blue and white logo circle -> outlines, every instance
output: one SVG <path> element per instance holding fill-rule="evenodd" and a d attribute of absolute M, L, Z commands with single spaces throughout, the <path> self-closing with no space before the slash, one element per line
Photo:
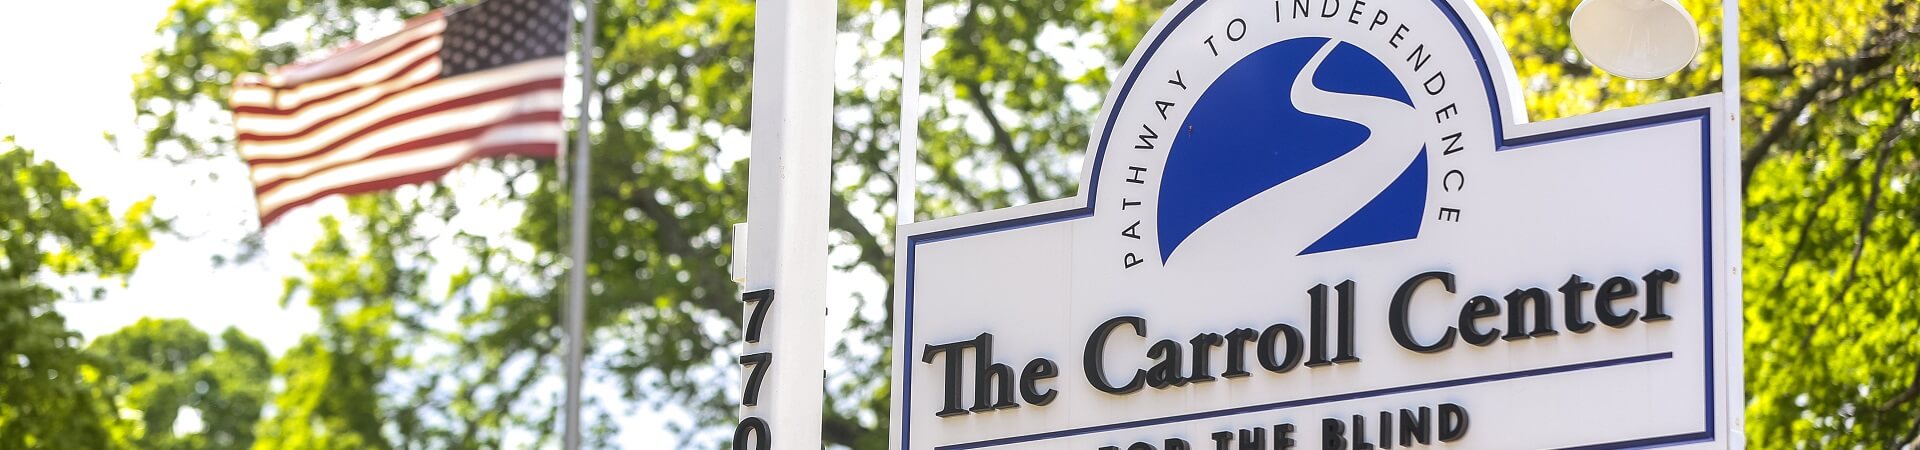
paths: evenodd
<path fill-rule="evenodd" d="M 1418 136 L 1392 126 L 1412 123 L 1416 108 L 1408 91 L 1381 60 L 1352 44 L 1322 37 L 1300 37 L 1277 42 L 1249 54 L 1222 73 L 1194 103 L 1168 153 L 1159 192 L 1158 241 L 1161 259 L 1170 263 L 1183 242 L 1224 213 L 1263 193 L 1281 189 L 1305 194 L 1364 189 L 1372 196 L 1361 204 L 1297 210 L 1296 215 L 1337 215 L 1338 222 L 1328 229 L 1307 231 L 1317 234 L 1302 248 L 1289 250 L 1303 255 L 1412 239 L 1420 234 L 1428 174 L 1426 150 Z M 1401 168 L 1390 173 L 1364 168 Z M 1335 170 L 1333 165 L 1363 170 Z"/>

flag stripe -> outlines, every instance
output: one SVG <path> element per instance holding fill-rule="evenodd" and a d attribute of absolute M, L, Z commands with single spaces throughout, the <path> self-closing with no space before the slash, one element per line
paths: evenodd
<path fill-rule="evenodd" d="M 476 138 L 498 126 L 546 122 L 558 123 L 562 117 L 560 112 L 551 110 L 513 114 L 502 118 L 491 118 L 479 126 L 442 133 L 425 135 L 410 132 L 409 140 L 367 146 L 367 151 L 348 156 L 334 157 L 330 154 L 325 160 L 309 161 L 296 166 L 263 168 L 259 165 L 253 168 L 253 181 L 257 184 L 256 192 L 265 192 L 281 185 L 363 160 L 430 147 L 464 139 Z"/>
<path fill-rule="evenodd" d="M 275 162 L 306 157 L 332 148 L 336 144 L 390 126 L 395 122 L 449 108 L 465 106 L 549 88 L 560 88 L 565 81 L 557 77 L 528 76 L 511 78 L 486 78 L 474 83 L 464 83 L 459 79 L 438 81 L 403 93 L 392 98 L 351 113 L 326 118 L 299 132 L 281 135 L 266 135 L 249 132 L 240 133 L 239 138 L 250 143 L 240 150 L 250 161 Z"/>
<path fill-rule="evenodd" d="M 230 99 L 238 154 L 247 161 L 263 227 L 292 209 L 329 195 L 366 192 L 431 181 L 476 158 L 510 154 L 547 158 L 558 156 L 565 134 L 561 123 L 569 8 L 563 0 L 480 0 L 469 5 L 434 12 L 413 21 L 394 35 L 340 51 L 322 59 L 276 70 L 267 76 L 243 75 L 234 85 Z"/>
<path fill-rule="evenodd" d="M 288 176 L 306 173 L 314 166 L 332 162 L 366 157 L 387 146 L 400 144 L 446 132 L 484 126 L 494 121 L 529 113 L 557 112 L 557 109 L 530 108 L 525 105 L 531 101 L 561 98 L 561 89 L 551 86 L 531 86 L 526 93 L 474 104 L 454 105 L 436 105 L 429 109 L 418 110 L 422 115 L 400 121 L 393 121 L 377 129 L 368 129 L 368 133 L 339 143 L 307 157 L 272 160 L 260 159 L 248 161 L 253 170 L 255 182 L 261 183 Z"/>
<path fill-rule="evenodd" d="M 329 188 L 293 202 L 284 204 L 272 210 L 263 210 L 262 224 L 270 223 L 294 208 L 320 199 L 329 195 L 362 193 L 379 191 L 407 185 L 428 183 L 437 180 L 459 165 L 458 164 L 430 169 L 417 173 Z M 471 159 L 479 159 L 489 157 L 515 155 L 540 158 L 558 158 L 558 145 L 551 143 L 523 143 L 489 147 L 476 150 Z"/>
<path fill-rule="evenodd" d="M 401 81 L 422 82 L 438 78 L 441 62 L 436 53 L 420 56 L 390 77 L 363 86 L 359 89 L 349 89 L 310 99 L 285 108 L 259 105 L 253 106 L 238 106 L 233 109 L 236 115 L 246 118 L 281 118 L 306 114 L 316 108 L 325 106 L 342 99 L 366 98 L 368 89 L 381 89 L 385 91 L 408 88 L 414 85 Z M 430 66 L 433 70 L 423 70 Z"/>
<path fill-rule="evenodd" d="M 437 55 L 441 48 L 442 38 L 436 35 L 426 37 L 393 53 L 386 54 L 367 64 L 328 78 L 311 80 L 295 86 L 280 86 L 268 84 L 243 85 L 238 87 L 232 103 L 236 106 L 261 107 L 275 109 L 290 109 L 311 101 L 381 81 L 401 72 L 418 59 Z"/>
<path fill-rule="evenodd" d="M 279 186 L 271 190 L 257 193 L 262 211 L 272 211 L 309 202 L 321 197 L 373 182 L 427 172 L 442 173 L 469 160 L 510 150 L 523 151 L 531 156 L 549 156 L 558 153 L 558 141 L 565 137 L 559 122 L 500 127 L 478 137 L 357 162 L 327 170 L 305 179 Z"/>
<path fill-rule="evenodd" d="M 448 25 L 441 11 L 433 11 L 424 15 L 408 20 L 401 30 L 373 41 L 344 48 L 316 61 L 295 64 L 277 69 L 269 78 L 275 87 L 292 88 L 311 81 L 338 76 L 342 73 L 370 64 L 381 56 L 392 53 L 422 37 L 442 35 Z"/>

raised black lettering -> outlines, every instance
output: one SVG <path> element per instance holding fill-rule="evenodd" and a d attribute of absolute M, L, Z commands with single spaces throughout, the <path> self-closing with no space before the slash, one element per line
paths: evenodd
<path fill-rule="evenodd" d="M 1250 374 L 1245 367 L 1245 344 L 1258 340 L 1259 332 L 1252 329 L 1243 328 L 1233 330 L 1225 335 L 1225 345 L 1227 349 L 1227 357 L 1226 370 L 1220 375 L 1226 378 L 1235 378 L 1249 376 Z"/>
<path fill-rule="evenodd" d="M 1670 320 L 1671 316 L 1665 313 L 1664 296 L 1664 288 L 1667 284 L 1679 282 L 1680 275 L 1677 271 L 1670 269 L 1654 270 L 1643 277 L 1646 284 L 1646 311 L 1640 320 L 1647 322 Z"/>
<path fill-rule="evenodd" d="M 923 351 L 923 363 L 931 364 L 938 355 L 946 354 L 946 362 L 943 369 L 943 407 L 935 416 L 944 417 L 966 414 L 969 412 L 960 406 L 962 391 L 961 385 L 964 367 L 962 352 L 970 348 L 977 348 L 978 343 L 977 339 L 936 345 L 932 344 L 926 345 Z"/>
<path fill-rule="evenodd" d="M 1139 337 L 1146 337 L 1146 323 L 1144 319 L 1136 316 L 1121 316 L 1109 320 L 1096 327 L 1084 348 L 1083 369 L 1090 384 L 1097 389 L 1108 394 L 1121 395 L 1137 392 L 1144 385 L 1146 374 L 1144 369 L 1136 369 L 1133 376 L 1124 384 L 1116 386 L 1106 379 L 1104 364 L 1104 348 L 1111 333 L 1122 325 L 1131 325 Z M 959 393 L 952 393 L 953 400 L 956 404 Z"/>
<path fill-rule="evenodd" d="M 1319 284 L 1309 290 L 1311 304 L 1310 308 L 1309 351 L 1310 356 L 1305 365 L 1309 367 L 1316 367 L 1329 365 L 1333 362 L 1327 357 L 1327 331 L 1329 325 L 1326 317 L 1328 313 L 1327 304 L 1327 285 Z"/>
<path fill-rule="evenodd" d="M 1397 290 L 1390 303 L 1389 320 L 1389 328 L 1396 342 L 1405 349 L 1421 353 L 1433 353 L 1448 349 L 1452 346 L 1458 332 L 1455 327 L 1448 327 L 1440 339 L 1431 344 L 1420 344 L 1414 336 L 1408 322 L 1409 304 L 1419 286 L 1430 280 L 1439 280 L 1444 290 L 1449 293 L 1455 292 L 1455 276 L 1449 272 L 1433 271 L 1417 275 L 1404 282 Z"/>
<path fill-rule="evenodd" d="M 1345 437 L 1346 428 L 1345 423 L 1338 419 L 1334 418 L 1322 418 L 1322 450 L 1343 450 L 1347 448 L 1347 443 Z"/>
<path fill-rule="evenodd" d="M 1150 387 L 1157 389 L 1186 385 L 1187 380 L 1181 373 L 1181 364 L 1183 359 L 1182 348 L 1178 342 L 1164 339 L 1152 345 L 1147 352 L 1147 356 L 1158 361 L 1148 369 L 1146 384 Z"/>
<path fill-rule="evenodd" d="M 1211 349 L 1224 343 L 1223 337 L 1216 333 L 1204 333 L 1195 336 L 1190 342 L 1192 349 L 1190 374 L 1188 378 L 1188 382 L 1210 382 L 1216 380 L 1210 373 L 1210 363 Z"/>
<path fill-rule="evenodd" d="M 1445 403 L 1439 406 L 1439 439 L 1443 442 L 1450 442 L 1458 440 L 1464 437 L 1468 431 L 1470 423 L 1470 419 L 1466 409 L 1456 404 L 1450 403 Z"/>
<path fill-rule="evenodd" d="M 1501 339 L 1516 340 L 1557 334 L 1552 325 L 1552 309 L 1550 295 L 1544 290 L 1539 288 L 1515 289 L 1505 297 L 1507 307 L 1508 331 Z M 1533 312 L 1533 326 L 1531 332 L 1526 332 L 1525 323 L 1530 304 Z"/>
<path fill-rule="evenodd" d="M 1241 429 L 1238 433 L 1238 447 L 1242 450 L 1261 450 L 1266 449 L 1266 433 L 1264 428 L 1253 428 L 1251 429 Z"/>
<path fill-rule="evenodd" d="M 1355 315 L 1355 283 L 1351 280 L 1347 280 L 1335 286 L 1337 294 L 1339 331 L 1336 342 L 1336 354 L 1332 362 L 1339 364 L 1360 362 L 1362 360 L 1354 355 L 1356 322 Z M 1361 3 L 1356 0 L 1356 7 Z"/>
<path fill-rule="evenodd" d="M 1374 450 L 1375 446 L 1371 442 L 1367 441 L 1366 422 L 1366 416 L 1359 414 L 1355 414 L 1351 416 L 1351 447 L 1355 450 Z"/>
<path fill-rule="evenodd" d="M 1500 332 L 1500 328 L 1491 328 L 1484 332 L 1480 331 L 1476 324 L 1479 319 L 1500 315 L 1500 305 L 1491 298 L 1484 296 L 1475 296 L 1464 305 L 1460 312 L 1458 326 L 1463 341 L 1469 344 L 1477 346 L 1486 346 L 1495 342 Z"/>
<path fill-rule="evenodd" d="M 1256 350 L 1259 361 L 1263 369 L 1276 373 L 1283 373 L 1291 370 L 1297 365 L 1303 353 L 1301 333 L 1293 327 L 1285 324 L 1276 324 L 1267 328 L 1260 336 Z M 1278 355 L 1276 346 L 1285 344 L 1285 356 Z M 1284 337 L 1284 342 L 1279 341 Z"/>
<path fill-rule="evenodd" d="M 769 450 L 771 446 L 771 439 L 769 427 L 765 420 L 757 417 L 746 417 L 737 425 L 732 444 L 732 450 Z"/>
<path fill-rule="evenodd" d="M 1037 385 L 1039 381 L 1057 377 L 1060 373 L 1057 366 L 1054 362 L 1040 357 L 1029 362 L 1022 371 L 1020 378 L 1020 391 L 1022 399 L 1029 404 L 1037 406 L 1043 406 L 1048 404 L 1056 398 L 1058 394 L 1054 389 L 1039 390 Z"/>
<path fill-rule="evenodd" d="M 971 412 L 983 412 L 1001 409 L 1015 408 L 1019 406 L 1014 397 L 1016 388 L 1012 367 L 992 361 L 992 348 L 993 336 L 989 333 L 981 333 L 976 339 L 974 372 L 975 400 Z"/>
<path fill-rule="evenodd" d="M 1612 277 L 1602 283 L 1595 297 L 1595 311 L 1602 324 L 1616 328 L 1624 328 L 1640 315 L 1638 311 L 1629 307 L 1625 313 L 1617 313 L 1614 309 L 1612 303 L 1618 300 L 1632 297 L 1637 295 L 1637 288 L 1631 280 L 1623 277 Z"/>
<path fill-rule="evenodd" d="M 1400 418 L 1400 426 L 1399 442 L 1402 447 L 1412 446 L 1416 441 L 1421 445 L 1431 445 L 1432 429 L 1431 408 L 1423 406 L 1417 409 L 1417 413 L 1412 409 L 1401 409 L 1399 414 Z"/>
<path fill-rule="evenodd" d="M 1577 333 L 1584 333 L 1594 328 L 1594 323 L 1586 320 L 1583 315 L 1584 308 L 1582 304 L 1584 292 L 1592 290 L 1595 285 L 1583 281 L 1578 274 L 1570 276 L 1569 280 L 1558 289 L 1563 296 L 1564 306 L 1564 321 L 1568 330 Z"/>

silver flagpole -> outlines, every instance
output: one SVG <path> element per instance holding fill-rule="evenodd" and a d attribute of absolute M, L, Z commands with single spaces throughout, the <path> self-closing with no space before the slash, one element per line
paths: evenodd
<path fill-rule="evenodd" d="M 573 166 L 569 176 L 572 185 L 569 253 L 570 257 L 565 320 L 567 349 L 565 365 L 566 383 L 564 450 L 579 450 L 582 442 L 581 404 L 582 394 L 582 370 L 584 350 L 584 323 L 588 251 L 590 131 L 590 103 L 594 89 L 592 54 L 594 46 L 596 10 L 594 0 L 582 0 L 584 11 L 578 40 L 580 71 L 580 100 L 576 128 L 576 142 L 571 153 Z"/>

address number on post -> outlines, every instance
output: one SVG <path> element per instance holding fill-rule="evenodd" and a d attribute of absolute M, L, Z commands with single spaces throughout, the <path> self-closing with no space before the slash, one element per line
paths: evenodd
<path fill-rule="evenodd" d="M 774 301 L 774 289 L 764 289 L 742 293 L 742 301 L 751 307 L 745 328 L 745 342 L 750 343 L 760 343 L 766 316 Z M 738 363 L 748 368 L 746 385 L 742 397 L 742 407 L 757 406 L 764 377 L 773 363 L 773 352 L 760 352 L 741 356 Z M 760 417 L 747 416 L 737 425 L 733 438 L 732 450 L 771 450 L 769 424 Z"/>

